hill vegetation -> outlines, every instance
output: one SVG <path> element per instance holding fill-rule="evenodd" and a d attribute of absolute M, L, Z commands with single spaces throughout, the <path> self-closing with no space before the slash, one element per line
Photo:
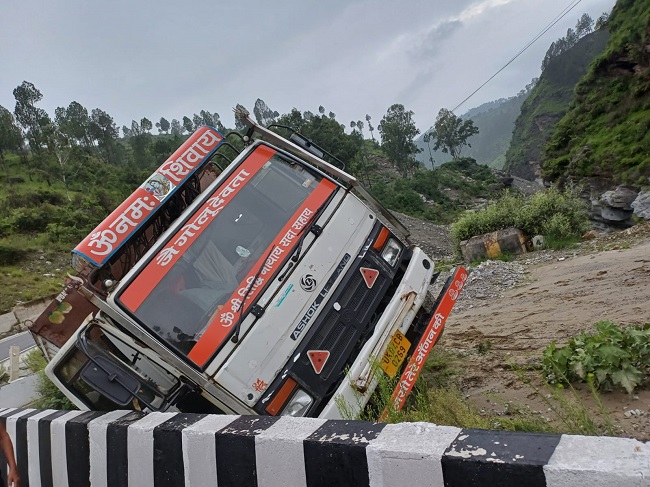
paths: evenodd
<path fill-rule="evenodd" d="M 568 42 L 565 37 L 552 44 L 543 63 L 544 69 L 539 80 L 521 106 L 521 111 L 514 124 L 511 143 L 505 154 L 505 164 L 503 169 L 510 173 L 526 179 L 533 180 L 540 175 L 540 167 L 544 157 L 545 145 L 552 135 L 557 123 L 567 111 L 574 98 L 574 87 L 586 72 L 593 59 L 604 50 L 609 34 L 603 28 L 577 40 L 573 34 Z M 566 47 L 554 47 L 561 41 L 560 46 Z"/>
<path fill-rule="evenodd" d="M 595 176 L 640 186 L 648 185 L 650 170 L 650 4 L 646 1 L 619 0 L 613 10 L 609 19 L 608 26 L 611 36 L 603 53 L 599 55 L 591 65 L 586 75 L 575 88 L 576 98 L 558 125 L 547 149 L 543 172 L 548 179 L 561 182 L 570 179 Z"/>

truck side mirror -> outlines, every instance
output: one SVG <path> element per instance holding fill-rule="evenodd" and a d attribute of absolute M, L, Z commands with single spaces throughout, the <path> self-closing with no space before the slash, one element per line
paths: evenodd
<path fill-rule="evenodd" d="M 96 356 L 84 367 L 80 375 L 83 380 L 93 388 L 118 405 L 125 406 L 129 404 L 140 387 L 139 381 L 126 373 L 118 366 L 106 358 L 101 356 Z"/>

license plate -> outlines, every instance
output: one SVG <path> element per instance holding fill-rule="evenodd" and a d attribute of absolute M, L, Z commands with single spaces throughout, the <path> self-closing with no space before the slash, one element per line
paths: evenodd
<path fill-rule="evenodd" d="M 395 376 L 406 356 L 411 344 L 407 338 L 398 330 L 396 330 L 380 363 L 382 370 L 391 378 Z"/>

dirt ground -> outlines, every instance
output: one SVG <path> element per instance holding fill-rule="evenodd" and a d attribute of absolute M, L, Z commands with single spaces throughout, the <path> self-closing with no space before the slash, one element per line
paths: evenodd
<path fill-rule="evenodd" d="M 478 279 L 472 279 L 472 272 L 462 298 L 448 320 L 444 336 L 438 345 L 461 356 L 463 389 L 467 398 L 485 412 L 505 414 L 508 402 L 526 407 L 554 423 L 559 420 L 542 396 L 550 392 L 542 386 L 541 395 L 519 379 L 508 363 L 515 363 L 522 367 L 539 364 L 544 347 L 554 340 L 561 346 L 580 331 L 593 329 L 593 324 L 601 320 L 610 320 L 624 324 L 641 324 L 650 322 L 650 223 L 640 227 L 599 237 L 583 244 L 576 250 L 535 252 L 519 257 L 516 262 L 496 262 L 477 270 Z M 642 390 L 630 395 L 623 392 L 602 393 L 601 398 L 619 434 L 646 440 L 650 439 L 650 391 Z M 578 387 L 577 394 L 588 404 L 597 409 L 587 387 Z M 505 279 L 509 281 L 504 290 L 498 287 Z M 501 266 L 507 271 L 498 272 Z"/>

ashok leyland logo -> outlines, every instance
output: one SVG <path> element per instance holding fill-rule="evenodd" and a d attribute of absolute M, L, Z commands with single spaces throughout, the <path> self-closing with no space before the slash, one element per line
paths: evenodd
<path fill-rule="evenodd" d="M 317 284 L 315 279 L 313 275 L 309 274 L 305 274 L 300 280 L 300 284 L 303 290 L 308 291 L 306 292 L 311 292 L 315 289 Z"/>

